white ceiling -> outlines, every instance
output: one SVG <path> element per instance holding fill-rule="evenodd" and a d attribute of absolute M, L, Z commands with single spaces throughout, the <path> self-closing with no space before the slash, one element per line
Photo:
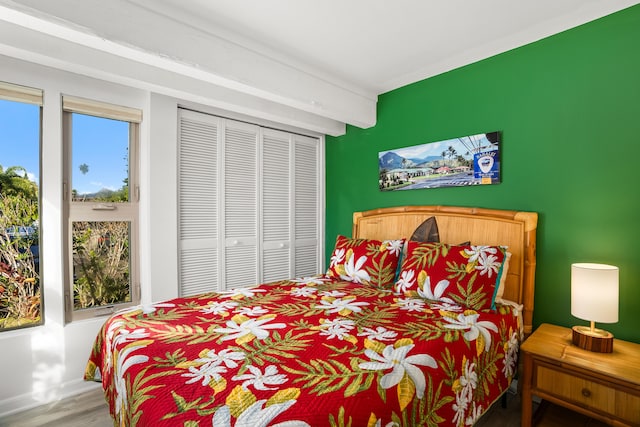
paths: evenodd
<path fill-rule="evenodd" d="M 628 0 L 343 0 L 0 0 L 0 19 L 17 34 L 27 29 L 32 33 L 44 34 L 51 46 L 62 40 L 131 60 L 131 51 L 146 55 L 146 59 L 136 58 L 136 63 L 170 70 L 175 73 L 332 120 L 365 127 L 374 124 L 377 95 L 540 39 L 639 3 Z M 17 42 L 21 52 L 36 51 L 38 57 L 47 56 L 45 49 L 38 52 L 36 35 L 33 43 Z M 72 39 L 66 29 L 72 29 L 79 37 Z"/>
<path fill-rule="evenodd" d="M 266 51 L 282 60 L 345 82 L 368 93 L 379 94 L 537 40 L 598 18 L 637 3 L 626 0 L 483 0 L 212 0 L 129 0 L 134 3 L 202 28 L 259 51 Z"/>

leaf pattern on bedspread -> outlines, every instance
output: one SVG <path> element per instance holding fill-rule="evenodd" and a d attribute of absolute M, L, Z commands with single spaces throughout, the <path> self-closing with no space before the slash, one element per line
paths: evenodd
<path fill-rule="evenodd" d="M 95 340 L 85 373 L 85 380 L 102 381 L 115 426 L 290 426 L 370 427 L 471 426 L 508 386 L 517 368 L 519 333 L 518 315 L 512 307 L 499 305 L 496 310 L 477 311 L 435 298 L 440 290 L 427 286 L 428 298 L 414 297 L 371 286 L 318 276 L 277 282 L 244 289 L 204 294 L 126 310 L 108 318 Z M 425 260 L 440 255 L 425 253 Z"/>

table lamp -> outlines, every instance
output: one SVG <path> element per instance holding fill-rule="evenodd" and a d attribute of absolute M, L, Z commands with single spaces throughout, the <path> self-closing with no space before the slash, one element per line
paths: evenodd
<path fill-rule="evenodd" d="M 571 314 L 580 319 L 590 321 L 590 327 L 584 326 L 573 326 L 572 331 L 572 342 L 579 347 L 593 352 L 608 353 L 613 352 L 613 335 L 607 331 L 595 328 L 595 322 L 614 323 L 618 321 L 619 277 L 619 269 L 615 266 L 591 263 L 573 263 L 571 267 Z"/>

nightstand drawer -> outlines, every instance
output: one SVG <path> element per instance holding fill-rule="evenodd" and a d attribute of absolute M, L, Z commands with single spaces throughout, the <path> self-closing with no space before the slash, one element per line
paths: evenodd
<path fill-rule="evenodd" d="M 521 426 L 531 427 L 533 418 L 533 400 L 535 396 L 617 427 L 640 427 L 640 344 L 614 339 L 614 349 L 612 353 L 600 353 L 587 351 L 572 344 L 572 329 L 548 324 L 542 324 L 521 346 L 523 364 L 522 387 L 522 407 Z"/>
<path fill-rule="evenodd" d="M 557 369 L 543 365 L 536 364 L 534 379 L 535 387 L 557 397 L 600 412 L 611 414 L 615 414 L 617 418 L 636 423 L 640 423 L 640 396 L 628 393 L 610 386 L 583 378 L 573 373 L 566 373 Z"/>

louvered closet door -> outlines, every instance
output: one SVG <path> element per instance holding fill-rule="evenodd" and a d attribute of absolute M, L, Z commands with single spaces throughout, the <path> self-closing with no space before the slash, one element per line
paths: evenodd
<path fill-rule="evenodd" d="M 309 276 L 320 273 L 320 245 L 319 241 L 320 201 L 320 178 L 319 162 L 320 154 L 319 150 L 320 146 L 318 139 L 296 135 L 292 135 L 294 142 L 294 168 L 295 172 L 294 179 L 294 219 L 295 246 L 294 255 L 295 265 L 294 276 L 299 277 Z"/>
<path fill-rule="evenodd" d="M 197 293 L 252 286 L 259 283 L 312 275 L 320 272 L 320 197 L 322 193 L 320 140 L 200 113 L 180 109 L 179 118 L 179 218 L 180 296 L 192 295 Z"/>
<path fill-rule="evenodd" d="M 224 281 L 226 289 L 253 286 L 259 282 L 258 272 L 257 240 L 258 232 L 258 194 L 257 190 L 258 176 L 258 169 L 257 164 L 259 127 L 244 123 L 225 120 L 224 137 L 224 227 L 225 244 L 224 259 Z"/>
<path fill-rule="evenodd" d="M 218 268 L 218 159 L 220 119 L 207 115 L 179 109 L 179 163 L 178 171 L 179 213 L 179 255 L 180 295 L 184 296 L 219 290 Z"/>
<path fill-rule="evenodd" d="M 290 208 L 292 171 L 292 134 L 267 129 L 263 129 L 262 136 L 262 275 L 262 282 L 268 282 L 292 278 L 291 259 L 292 212 Z"/>

